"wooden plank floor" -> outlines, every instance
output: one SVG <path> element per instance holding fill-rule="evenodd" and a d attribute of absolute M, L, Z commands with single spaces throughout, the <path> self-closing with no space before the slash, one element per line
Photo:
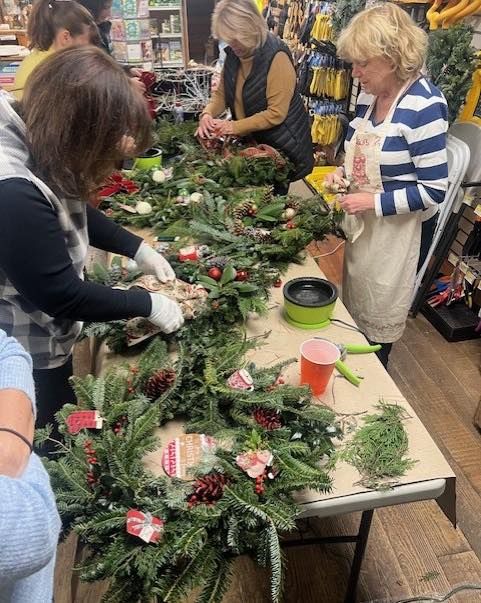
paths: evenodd
<path fill-rule="evenodd" d="M 472 420 L 481 392 L 481 340 L 448 344 L 423 317 L 409 320 L 405 335 L 393 348 L 389 370 L 401 391 L 413 407 L 450 463 L 457 476 L 458 513 L 459 527 L 454 529 L 434 502 L 423 502 L 383 509 L 376 511 L 366 554 L 362 568 L 358 601 L 365 603 L 394 603 L 411 596 L 433 593 L 444 594 L 457 585 L 467 583 L 481 584 L 481 436 L 473 425 Z M 286 603 L 342 603 L 353 545 L 331 545 L 327 547 L 305 547 L 287 550 Z M 56 603 L 98 603 L 104 591 L 104 585 L 77 584 L 71 577 L 75 556 L 75 537 L 59 546 L 56 577 Z M 223 603 L 268 603 L 269 597 L 265 572 L 255 567 L 251 560 L 242 558 L 237 563 L 232 586 Z M 339 284 L 341 279 L 342 247 L 333 255 L 324 255 L 336 247 L 339 241 L 333 237 L 310 247 L 310 253 L 315 257 L 323 255 L 318 261 L 328 278 Z M 310 520 L 307 527 L 317 535 L 349 534 L 355 532 L 359 519 L 359 513 L 325 520 Z M 461 592 L 450 598 L 448 603 L 481 603 L 481 590 Z"/>

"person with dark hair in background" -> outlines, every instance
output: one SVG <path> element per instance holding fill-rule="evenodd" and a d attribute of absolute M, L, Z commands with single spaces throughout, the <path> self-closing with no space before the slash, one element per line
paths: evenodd
<path fill-rule="evenodd" d="M 92 16 L 96 24 L 99 31 L 100 40 L 99 47 L 103 48 L 110 56 L 112 53 L 112 45 L 110 33 L 111 31 L 111 24 L 110 20 L 111 14 L 112 0 L 79 0 L 79 2 Z"/>
<path fill-rule="evenodd" d="M 100 43 L 96 25 L 91 15 L 85 8 L 75 1 L 37 0 L 33 7 L 28 23 L 27 34 L 30 41 L 31 52 L 22 62 L 16 74 L 14 88 L 12 92 L 17 100 L 21 100 L 26 82 L 33 70 L 54 52 L 69 47 Z"/>
<path fill-rule="evenodd" d="M 134 259 L 145 274 L 152 274 L 164 282 L 176 277 L 168 262 L 139 237 L 122 228 L 90 205 L 89 201 L 117 163 L 130 154 L 148 148 L 150 141 L 150 120 L 144 100 L 130 84 L 124 70 L 100 48 L 85 47 L 59 51 L 44 61 L 30 76 L 19 107 L 11 105 L 6 95 L 0 96 L 0 272 L 0 328 L 18 339 L 32 357 L 37 394 L 39 427 L 53 422 L 54 414 L 67 402 L 76 401 L 68 379 L 72 374 L 72 349 L 81 331 L 83 321 L 109 321 L 144 316 L 166 333 L 174 332 L 184 323 L 179 305 L 164 295 L 138 290 L 122 291 L 82 280 L 89 245 Z"/>

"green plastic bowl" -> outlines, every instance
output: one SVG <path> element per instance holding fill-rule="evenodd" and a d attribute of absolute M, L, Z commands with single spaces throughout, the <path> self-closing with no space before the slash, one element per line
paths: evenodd
<path fill-rule="evenodd" d="M 158 168 L 162 167 L 162 150 L 157 148 L 149 149 L 143 154 L 135 159 L 133 167 L 136 169 L 143 171 L 147 171 L 151 169 Z"/>
<path fill-rule="evenodd" d="M 299 328 L 308 329 L 318 329 L 328 326 L 333 313 L 338 294 L 336 286 L 327 280 L 315 277 L 300 277 L 287 282 L 283 288 L 284 302 L 284 315 L 286 320 L 291 324 Z"/>

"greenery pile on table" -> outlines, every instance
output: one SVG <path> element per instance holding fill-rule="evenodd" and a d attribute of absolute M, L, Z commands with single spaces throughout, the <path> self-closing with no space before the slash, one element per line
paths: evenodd
<path fill-rule="evenodd" d="M 230 584 L 232 561 L 245 553 L 270 570 L 272 601 L 281 600 L 284 563 L 280 543 L 281 534 L 293 530 L 300 511 L 295 494 L 308 487 L 323 494 L 331 488 L 330 472 L 335 461 L 333 439 L 343 437 L 334 413 L 326 407 L 311 404 L 309 388 L 284 384 L 283 371 L 292 360 L 264 369 L 246 361 L 246 352 L 262 344 L 262 338 L 247 339 L 243 325 L 250 312 L 267 312 L 268 291 L 293 261 L 300 261 L 306 244 L 336 230 L 340 216 L 317 198 L 305 201 L 273 195 L 271 185 L 279 175 L 270 169 L 248 167 L 258 176 L 254 187 L 232 188 L 231 180 L 220 172 L 233 170 L 217 156 L 200 150 L 186 127 L 167 124 L 170 140 L 177 141 L 170 150 L 178 155 L 166 180 L 158 173 L 130 174 L 140 191 L 127 197 L 120 194 L 110 199 L 101 207 L 125 223 L 149 228 L 163 239 L 174 239 L 166 252 L 179 278 L 204 285 L 209 292 L 207 308 L 196 320 L 188 321 L 174 338 L 155 337 L 144 351 L 100 377 L 73 378 L 78 404 L 65 406 L 57 415 L 62 441 L 56 442 L 56 459 L 46 461 L 66 530 L 74 529 L 88 546 L 88 558 L 79 570 L 82 581 L 109 580 L 105 602 L 143 601 L 181 602 L 194 590 L 198 603 L 219 603 Z M 187 479 L 165 474 L 152 474 L 145 461 L 158 446 L 157 429 L 173 419 L 183 420 L 185 433 L 201 434 L 209 445 Z M 114 323 L 90 325 L 87 332 L 105 338 L 116 351 L 126 351 L 125 320 Z M 116 263 L 110 268 L 97 266 L 90 278 L 112 285 L 132 280 L 138 275 Z M 248 389 L 239 389 L 232 380 L 242 369 L 249 373 L 252 383 Z M 183 245 L 198 245 L 199 259 L 181 262 Z M 131 213 L 120 206 L 136 206 L 144 199 L 152 210 L 142 215 Z M 49 428 L 39 431 L 38 442 L 53 439 Z M 161 127 L 157 138 L 166 140 Z"/>

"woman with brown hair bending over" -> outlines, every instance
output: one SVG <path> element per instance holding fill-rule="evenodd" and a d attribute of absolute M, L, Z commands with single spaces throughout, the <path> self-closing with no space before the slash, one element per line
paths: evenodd
<path fill-rule="evenodd" d="M 88 245 L 135 259 L 143 273 L 156 275 L 163 282 L 176 276 L 167 261 L 138 237 L 121 228 L 87 203 L 97 188 L 112 171 L 116 162 L 124 159 L 125 137 L 131 137 L 136 151 L 144 150 L 149 144 L 150 121 L 143 98 L 128 83 L 128 77 L 119 65 L 99 48 L 87 47 L 60 51 L 47 59 L 31 74 L 19 107 L 12 106 L 5 95 L 0 97 L 0 263 L 0 328 L 19 340 L 32 357 L 38 404 L 37 425 L 42 426 L 49 422 L 62 405 L 75 399 L 68 380 L 72 373 L 72 349 L 80 333 L 83 321 L 110 321 L 144 316 L 168 334 L 183 325 L 182 313 L 177 303 L 162 295 L 139 290 L 121 291 L 82 280 Z"/>

